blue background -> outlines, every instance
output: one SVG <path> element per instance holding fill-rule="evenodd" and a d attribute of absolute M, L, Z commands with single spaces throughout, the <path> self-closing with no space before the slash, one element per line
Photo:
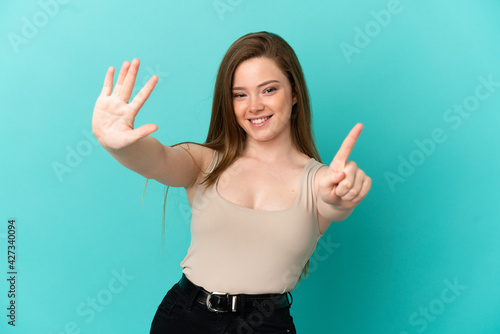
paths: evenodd
<path fill-rule="evenodd" d="M 170 188 L 167 201 L 165 246 L 162 253 L 161 236 L 162 209 L 166 186 L 150 180 L 141 209 L 145 179 L 120 165 L 93 138 L 90 119 L 108 66 L 120 67 L 124 60 L 141 59 L 137 88 L 154 73 L 161 79 L 136 119 L 136 126 L 155 122 L 160 128 L 152 135 L 166 145 L 187 141 L 203 142 L 208 129 L 215 78 L 220 61 L 230 44 L 245 33 L 265 30 L 280 34 L 293 47 L 301 61 L 311 95 L 316 141 L 324 163 L 329 164 L 349 130 L 359 121 L 365 126 L 350 158 L 373 179 L 372 190 L 347 220 L 332 224 L 318 247 L 318 259 L 311 259 L 311 275 L 293 292 L 294 302 L 291 311 L 298 333 L 500 333 L 500 234 L 498 205 L 500 180 L 499 138 L 495 133 L 500 120 L 499 2 L 404 0 L 344 1 L 259 1 L 237 0 L 203 1 L 67 1 L 3 1 L 0 6 L 1 50 L 1 109 L 0 258 L 2 262 L 0 333 L 147 333 L 157 307 L 167 290 L 181 277 L 180 265 L 189 245 L 189 206 L 183 188 Z M 15 218 L 17 226 L 17 327 L 7 326 L 7 220 Z M 471 103 L 467 117 L 452 111 L 455 104 Z M 99 311 L 93 311 L 88 302 L 97 298 Z M 488 91 L 480 79 L 495 82 Z M 438 139 L 432 139 L 433 130 L 443 133 Z M 64 166 L 68 169 L 62 174 L 53 168 Z M 482 100 L 473 98 L 478 88 Z M 454 293 L 448 285 L 460 285 Z M 125 274 L 123 283 L 114 277 Z M 427 142 L 422 150 L 416 142 Z"/>

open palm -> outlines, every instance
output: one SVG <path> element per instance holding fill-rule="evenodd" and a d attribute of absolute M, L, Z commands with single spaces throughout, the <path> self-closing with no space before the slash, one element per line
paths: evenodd
<path fill-rule="evenodd" d="M 134 120 L 140 109 L 148 98 L 158 81 L 157 75 L 152 76 L 130 103 L 129 102 L 132 93 L 140 63 L 138 59 L 134 59 L 131 64 L 127 61 L 124 62 L 121 69 L 115 86 L 113 91 L 113 85 L 114 67 L 110 67 L 107 72 L 102 90 L 95 104 L 92 122 L 92 128 L 94 134 L 102 146 L 110 149 L 117 150 L 127 146 L 148 135 L 158 129 L 157 125 L 153 124 L 146 124 L 134 130 Z"/>

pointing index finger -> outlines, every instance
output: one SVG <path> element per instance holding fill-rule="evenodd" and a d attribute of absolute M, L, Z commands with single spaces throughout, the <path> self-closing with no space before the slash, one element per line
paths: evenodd
<path fill-rule="evenodd" d="M 335 171 L 342 171 L 353 148 L 363 128 L 363 124 L 358 122 L 353 128 L 348 135 L 344 140 L 340 148 L 337 153 L 333 159 L 331 166 Z"/>

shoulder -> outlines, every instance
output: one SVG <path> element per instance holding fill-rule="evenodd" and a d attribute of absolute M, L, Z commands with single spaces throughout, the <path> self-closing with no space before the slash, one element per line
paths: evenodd
<path fill-rule="evenodd" d="M 315 194 L 318 195 L 319 189 L 320 180 L 327 174 L 328 170 L 328 166 L 323 163 L 318 161 L 314 158 L 308 157 L 307 160 L 306 164 L 309 165 L 309 170 L 311 181 L 314 181 L 314 186 Z"/>
<path fill-rule="evenodd" d="M 315 177 L 314 180 L 314 186 L 316 190 L 316 194 L 318 192 L 319 188 L 319 182 L 328 172 L 328 166 L 323 163 L 320 162 L 315 159 L 314 159 L 313 163 L 313 167 L 316 171 Z"/>
<path fill-rule="evenodd" d="M 200 168 L 207 167 L 210 163 L 216 151 L 213 149 L 197 143 L 191 142 L 187 142 L 176 145 L 180 149 L 187 151 L 193 158 Z"/>
<path fill-rule="evenodd" d="M 315 191 L 316 195 L 318 195 L 319 189 L 320 180 L 324 177 L 325 177 L 328 172 L 328 166 L 316 160 L 314 160 L 314 166 L 316 167 L 316 171 L 314 179 L 314 183 Z"/>
<path fill-rule="evenodd" d="M 327 175 L 328 171 L 328 166 L 319 162 L 316 161 L 317 165 L 319 165 L 319 167 L 316 173 L 314 180 L 315 195 L 316 199 L 316 203 L 318 203 L 319 197 L 320 181 Z M 320 228 L 320 230 L 323 234 L 329 225 L 331 221 L 323 217 L 317 212 L 318 221 Z"/>
<path fill-rule="evenodd" d="M 213 149 L 197 143 L 191 142 L 184 142 L 186 143 L 181 143 L 175 146 L 176 149 L 186 151 L 191 157 L 198 168 L 199 169 L 198 174 L 196 181 L 190 186 L 196 186 L 199 181 L 199 179 L 203 176 L 203 172 L 208 168 L 217 151 Z"/>

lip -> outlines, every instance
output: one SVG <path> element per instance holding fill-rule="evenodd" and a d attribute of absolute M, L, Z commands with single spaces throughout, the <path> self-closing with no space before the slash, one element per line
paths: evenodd
<path fill-rule="evenodd" d="M 260 127 L 264 125 L 271 119 L 273 115 L 270 115 L 266 116 L 261 116 L 249 119 L 248 119 L 251 126 L 256 127 Z M 261 123 L 257 124 L 252 123 L 251 120 L 259 119 L 269 117 L 267 120 Z"/>
<path fill-rule="evenodd" d="M 263 116 L 252 117 L 254 118 L 250 118 L 247 120 L 254 120 L 263 118 L 273 116 L 271 115 L 261 115 Z"/>

